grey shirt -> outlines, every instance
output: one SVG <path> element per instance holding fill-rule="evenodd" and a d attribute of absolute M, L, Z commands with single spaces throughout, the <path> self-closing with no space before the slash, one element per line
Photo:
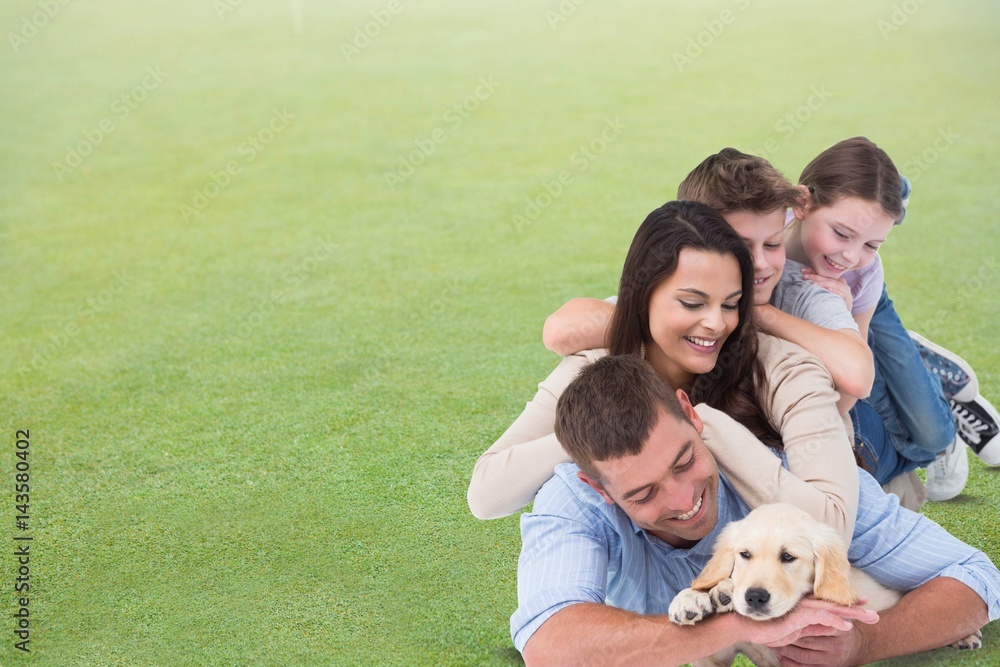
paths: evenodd
<path fill-rule="evenodd" d="M 780 310 L 821 327 L 832 330 L 849 329 L 859 332 L 859 328 L 843 300 L 833 293 L 802 277 L 801 271 L 804 265 L 788 258 L 785 265 L 782 277 L 775 288 L 770 300 L 771 304 Z"/>

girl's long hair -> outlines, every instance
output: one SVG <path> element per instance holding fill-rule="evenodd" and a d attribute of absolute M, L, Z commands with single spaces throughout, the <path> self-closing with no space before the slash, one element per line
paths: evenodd
<path fill-rule="evenodd" d="M 880 148 L 866 137 L 853 137 L 839 142 L 823 151 L 806 166 L 801 174 L 799 182 L 808 188 L 814 207 L 828 206 L 844 196 L 851 196 L 877 203 L 899 223 L 905 214 L 903 191 L 900 175 L 890 157 Z"/>
<path fill-rule="evenodd" d="M 686 248 L 736 257 L 742 276 L 742 294 L 738 306 L 739 322 L 722 346 L 715 368 L 695 379 L 690 394 L 693 403 L 703 402 L 727 414 L 745 426 L 764 443 L 777 449 L 782 447 L 781 436 L 771 424 L 761 407 L 767 399 L 767 381 L 758 354 L 758 332 L 753 309 L 753 260 L 741 239 L 720 214 L 702 203 L 675 200 L 666 204 L 650 213 L 635 234 L 623 267 L 616 308 L 609 330 L 607 344 L 611 355 L 632 354 L 641 356 L 644 346 L 654 344 L 649 329 L 649 302 L 653 291 L 676 271 L 681 251 Z"/>

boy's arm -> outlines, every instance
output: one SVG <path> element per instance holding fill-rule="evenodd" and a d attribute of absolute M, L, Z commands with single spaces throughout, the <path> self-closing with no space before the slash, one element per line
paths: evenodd
<path fill-rule="evenodd" d="M 767 333 L 797 344 L 818 357 L 833 376 L 835 387 L 842 397 L 838 405 L 841 414 L 845 414 L 853 405 L 854 399 L 866 398 L 871 390 L 875 372 L 871 351 L 860 334 L 850 329 L 827 329 L 782 311 L 769 304 L 755 307 L 759 326 Z"/>
<path fill-rule="evenodd" d="M 594 603 L 573 604 L 558 611 L 540 626 L 528 641 L 522 652 L 526 665 L 621 665 L 629 667 L 640 665 L 680 665 L 709 656 L 740 641 L 747 641 L 765 645 L 840 631 L 846 633 L 851 626 L 848 618 L 871 624 L 878 616 L 858 607 L 841 607 L 828 603 L 816 601 L 798 607 L 788 615 L 772 621 L 755 621 L 733 613 L 714 616 L 692 626 L 681 627 L 670 622 L 667 616 L 645 616 Z"/>
<path fill-rule="evenodd" d="M 566 356 L 580 351 L 605 347 L 606 334 L 614 309 L 614 304 L 599 299 L 591 298 L 576 298 L 569 301 L 547 318 L 543 327 L 543 342 L 546 348 L 562 356 Z"/>

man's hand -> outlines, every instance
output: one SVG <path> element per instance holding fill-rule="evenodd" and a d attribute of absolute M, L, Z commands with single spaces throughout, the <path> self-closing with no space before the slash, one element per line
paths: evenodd
<path fill-rule="evenodd" d="M 747 620 L 751 625 L 747 641 L 772 647 L 780 653 L 782 647 L 798 644 L 806 640 L 838 638 L 842 634 L 853 634 L 854 627 L 852 621 L 872 624 L 877 622 L 879 618 L 877 613 L 859 606 L 847 607 L 824 601 L 806 598 L 802 600 L 793 611 L 781 618 L 766 622 Z M 820 664 L 840 664 L 838 663 L 816 663 Z"/>
<path fill-rule="evenodd" d="M 846 305 L 849 312 L 851 311 L 853 304 L 853 298 L 851 291 L 844 278 L 834 279 L 828 278 L 820 275 L 810 268 L 803 268 L 801 272 L 804 279 L 807 279 L 842 298 Z"/>
<path fill-rule="evenodd" d="M 856 657 L 860 652 L 862 644 L 861 633 L 853 627 L 846 631 L 834 630 L 831 634 L 823 636 L 804 636 L 794 643 L 773 649 L 781 661 L 782 667 L 795 667 L 809 665 L 813 666 L 818 665 L 825 667 L 844 667 L 857 664 Z"/>

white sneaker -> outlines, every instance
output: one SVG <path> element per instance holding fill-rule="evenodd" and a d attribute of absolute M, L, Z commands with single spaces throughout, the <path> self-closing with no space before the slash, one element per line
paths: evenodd
<path fill-rule="evenodd" d="M 965 487 L 968 477 L 968 465 L 967 444 L 957 435 L 953 443 L 926 468 L 926 488 L 928 500 L 937 501 L 949 500 L 959 495 Z"/>

